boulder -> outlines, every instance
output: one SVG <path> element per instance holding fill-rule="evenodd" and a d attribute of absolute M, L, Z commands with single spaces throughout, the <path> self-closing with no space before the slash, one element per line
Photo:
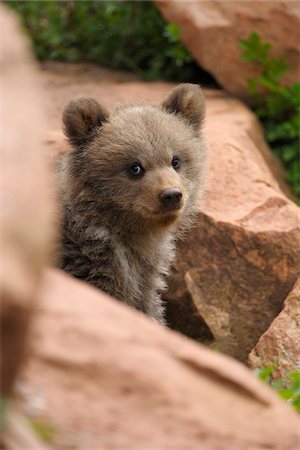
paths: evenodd
<path fill-rule="evenodd" d="M 254 349 L 250 352 L 249 359 L 250 366 L 254 368 L 261 368 L 275 365 L 271 376 L 275 379 L 278 378 L 286 381 L 290 372 L 297 370 L 300 372 L 300 277 L 284 302 L 284 308 L 278 316 L 272 323 L 269 328 L 260 338 Z"/>
<path fill-rule="evenodd" d="M 300 32 L 300 4 L 296 1 L 255 1 L 255 7 L 252 1 L 216 1 L 212 2 L 206 1 L 159 1 L 155 3 L 167 21 L 177 24 L 181 30 L 183 42 L 201 67 L 207 71 L 216 79 L 218 83 L 230 93 L 247 99 L 248 95 L 246 79 L 257 74 L 257 68 L 253 65 L 240 60 L 241 52 L 239 41 L 243 39 L 247 39 L 252 32 L 258 33 L 264 42 L 269 42 L 272 46 L 271 56 L 276 57 L 283 57 L 293 70 L 285 75 L 285 82 L 298 82 L 300 74 L 300 66 L 299 62 L 300 52 L 299 48 Z"/>
<path fill-rule="evenodd" d="M 242 365 L 222 355 L 213 352 L 153 322 L 143 315 L 121 303 L 110 299 L 99 291 L 58 271 L 50 271 L 40 292 L 40 300 L 31 342 L 31 355 L 22 374 L 22 382 L 42 400 L 38 418 L 56 428 L 56 435 L 52 443 L 59 448 L 80 448 L 148 450 L 159 449 L 212 450 L 218 448 L 234 450 L 261 450 L 265 449 L 296 450 L 300 445 L 300 420 L 293 410 L 257 379 Z M 30 410 L 30 404 L 23 403 L 23 407 Z"/>
<path fill-rule="evenodd" d="M 49 167 L 49 158 L 42 143 L 45 132 L 45 110 L 42 103 L 43 99 L 38 72 L 30 52 L 28 43 L 23 36 L 15 19 L 11 12 L 2 7 L 0 11 L 1 41 L 1 116 L 0 120 L 1 132 L 1 251 L 1 322 L 1 392 L 5 397 L 10 395 L 15 377 L 22 359 L 25 347 L 27 330 L 31 317 L 32 308 L 36 298 L 36 290 L 42 278 L 42 273 L 53 247 L 54 228 L 53 223 L 54 198 L 52 194 Z"/>

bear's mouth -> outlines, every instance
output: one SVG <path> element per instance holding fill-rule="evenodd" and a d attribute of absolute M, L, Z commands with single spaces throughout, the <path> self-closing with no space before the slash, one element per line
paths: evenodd
<path fill-rule="evenodd" d="M 182 206 L 183 205 L 179 205 L 175 207 L 167 206 L 169 207 L 159 208 L 152 210 L 145 208 L 145 211 L 148 217 L 150 217 L 156 221 L 161 222 L 175 222 L 181 214 Z"/>
<path fill-rule="evenodd" d="M 171 212 L 175 213 L 179 212 L 182 208 L 182 204 L 173 205 L 169 204 L 171 205 L 167 205 L 163 206 L 158 210 L 158 214 L 162 214 Z"/>

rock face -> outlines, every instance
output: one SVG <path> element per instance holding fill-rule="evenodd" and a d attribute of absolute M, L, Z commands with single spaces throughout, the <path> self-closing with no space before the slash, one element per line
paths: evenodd
<path fill-rule="evenodd" d="M 283 195 L 269 169 L 260 149 L 265 150 L 259 127 L 254 116 L 241 103 L 220 95 L 210 94 L 208 98 L 208 112 L 205 133 L 212 152 L 206 200 L 196 226 L 180 245 L 166 297 L 169 310 L 169 321 L 172 327 L 201 340 L 210 339 L 209 328 L 217 343 L 217 347 L 243 361 L 247 361 L 247 356 L 261 335 L 268 327 L 281 310 L 284 301 L 298 276 L 300 268 L 299 250 L 300 240 L 300 220 L 299 209 Z"/>
<path fill-rule="evenodd" d="M 252 1 L 216 1 L 212 2 L 206 1 L 160 1 L 155 2 L 165 19 L 178 25 L 182 32 L 182 40 L 201 67 L 214 76 L 221 86 L 231 93 L 244 98 L 248 98 L 246 78 L 256 74 L 255 67 L 240 60 L 241 51 L 239 45 L 240 39 L 246 39 L 253 32 L 257 32 L 264 42 L 270 42 L 273 48 L 272 57 L 278 57 L 283 56 L 294 71 L 286 75 L 286 82 L 297 82 L 299 78 L 299 63 L 300 53 L 299 49 L 300 31 L 300 4 L 296 1 L 255 1 L 255 7 Z"/>
<path fill-rule="evenodd" d="M 41 102 L 42 96 L 40 91 L 37 71 L 27 45 L 12 15 L 2 7 L 0 11 L 1 35 L 1 116 L 0 120 L 1 130 L 1 246 L 1 353 L 1 393 L 6 396 L 10 394 L 14 379 L 23 355 L 26 334 L 37 287 L 41 279 L 41 272 L 50 254 L 50 245 L 53 234 L 53 197 L 51 193 L 46 150 L 41 144 L 45 129 L 43 119 L 45 112 Z"/>
<path fill-rule="evenodd" d="M 300 444 L 300 421 L 296 414 L 271 391 L 257 380 L 240 364 L 221 355 L 212 352 L 152 322 L 141 314 L 116 301 L 111 300 L 99 291 L 61 273 L 52 271 L 48 274 L 43 287 L 31 343 L 32 353 L 22 378 L 44 400 L 44 408 L 40 413 L 43 419 L 53 424 L 57 430 L 55 444 L 60 448 L 104 448 L 138 450 L 167 449 L 211 450 L 218 448 L 234 450 L 257 450 L 261 449 L 296 450 Z"/>
<path fill-rule="evenodd" d="M 260 338 L 256 346 L 249 355 L 249 363 L 254 368 L 260 368 L 269 366 L 274 364 L 275 366 L 272 376 L 275 378 L 286 379 L 289 372 L 296 370 L 300 371 L 300 279 L 298 279 L 284 303 L 284 309 L 272 323 L 270 327 Z"/>

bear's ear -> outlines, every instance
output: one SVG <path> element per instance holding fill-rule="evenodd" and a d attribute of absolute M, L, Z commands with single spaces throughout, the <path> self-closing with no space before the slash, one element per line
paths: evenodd
<path fill-rule="evenodd" d="M 181 84 L 176 87 L 163 102 L 162 106 L 167 112 L 171 113 L 180 114 L 187 119 L 189 123 L 193 126 L 196 131 L 198 131 L 203 120 L 205 116 L 205 101 L 204 96 L 201 89 L 199 85 L 186 83 L 188 84 Z"/>
<path fill-rule="evenodd" d="M 70 142 L 75 147 L 79 147 L 88 143 L 93 139 L 95 129 L 103 124 L 109 118 L 109 113 L 94 99 L 86 97 L 82 97 L 71 101 L 66 107 L 63 113 L 63 117 L 64 131 Z"/>

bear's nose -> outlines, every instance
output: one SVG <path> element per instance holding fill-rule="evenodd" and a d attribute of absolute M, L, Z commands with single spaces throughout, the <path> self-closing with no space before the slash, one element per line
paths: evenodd
<path fill-rule="evenodd" d="M 162 204 L 166 207 L 175 207 L 179 205 L 182 197 L 182 193 L 180 189 L 178 188 L 167 188 L 160 193 L 159 197 Z"/>

